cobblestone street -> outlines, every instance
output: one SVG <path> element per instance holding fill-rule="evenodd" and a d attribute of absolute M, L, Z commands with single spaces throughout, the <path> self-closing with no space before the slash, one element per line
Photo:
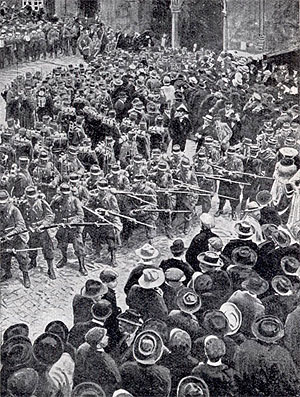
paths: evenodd
<path fill-rule="evenodd" d="M 72 311 L 72 300 L 75 293 L 79 293 L 85 282 L 89 278 L 98 278 L 100 270 L 105 266 L 107 250 L 103 249 L 103 255 L 100 262 L 91 262 L 87 255 L 87 267 L 90 273 L 86 278 L 79 274 L 77 260 L 70 247 L 68 265 L 62 269 L 56 270 L 57 279 L 52 281 L 48 278 L 46 265 L 40 253 L 37 268 L 30 270 L 30 276 L 32 285 L 30 289 L 24 289 L 21 279 L 22 275 L 15 261 L 13 265 L 13 278 L 8 282 L 1 284 L 1 328 L 4 329 L 15 323 L 24 322 L 28 324 L 32 333 L 30 337 L 34 338 L 42 333 L 47 323 L 55 319 L 63 320 L 71 328 L 73 320 Z M 121 307 L 125 307 L 123 292 L 123 287 L 127 279 L 128 274 L 137 262 L 138 258 L 133 251 L 145 243 L 145 234 L 138 229 L 131 240 L 133 247 L 123 247 L 117 251 L 117 270 L 120 275 L 117 290 L 118 302 Z M 57 65 L 66 65 L 83 61 L 78 57 L 66 57 L 46 62 L 40 61 L 16 67 L 3 69 L 0 73 L 0 93 L 5 87 L 18 73 L 23 73 L 27 71 L 41 70 L 45 73 Z M 171 241 L 158 231 L 158 235 L 154 240 L 154 245 L 160 252 L 159 262 L 170 255 L 169 248 Z M 218 217 L 216 229 L 221 230 L 225 241 L 230 233 L 228 221 Z M 174 229 L 175 236 L 184 239 L 187 246 L 199 229 L 196 216 L 193 229 L 188 236 L 179 235 Z M 0 105 L 0 124 L 5 121 L 5 103 L 1 96 Z M 194 142 L 188 141 L 187 154 L 191 155 L 194 149 Z M 60 259 L 60 253 L 56 252 L 55 263 Z"/>

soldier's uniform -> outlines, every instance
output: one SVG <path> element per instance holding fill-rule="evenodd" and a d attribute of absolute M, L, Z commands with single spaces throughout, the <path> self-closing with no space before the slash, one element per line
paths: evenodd
<path fill-rule="evenodd" d="M 51 202 L 56 193 L 56 189 L 58 185 L 60 180 L 60 176 L 59 172 L 52 162 L 48 158 L 48 154 L 45 150 L 40 152 L 39 160 L 36 166 L 32 172 L 32 178 L 35 186 L 37 186 L 38 190 L 45 195 L 47 201 Z"/>
<path fill-rule="evenodd" d="M 30 280 L 28 274 L 28 269 L 29 261 L 28 252 L 24 251 L 18 252 L 18 250 L 23 250 L 28 248 L 27 243 L 29 238 L 28 233 L 23 233 L 8 239 L 3 240 L 0 244 L 0 260 L 2 272 L 1 278 L 1 282 L 5 281 L 12 277 L 11 272 L 11 261 L 13 256 L 15 256 L 19 264 L 20 269 L 23 273 L 24 286 L 29 289 L 30 285 Z M 11 203 L 7 191 L 3 190 L 0 193 L 0 236 L 1 238 L 11 234 L 20 232 L 26 230 L 26 226 L 20 210 Z M 16 249 L 16 253 L 12 251 Z"/>
<path fill-rule="evenodd" d="M 192 192 L 188 194 L 180 194 L 182 193 L 177 194 L 177 203 L 176 208 L 179 210 L 186 210 L 191 211 L 188 213 L 184 213 L 184 233 L 187 235 L 191 227 L 192 217 L 195 210 L 198 199 L 198 195 Z M 198 182 L 194 170 L 191 169 L 191 165 L 188 159 L 183 158 L 180 164 L 180 167 L 176 174 L 176 179 L 184 184 L 193 185 L 198 187 Z M 183 187 L 179 190 L 185 189 L 183 190 L 187 189 Z"/>
<path fill-rule="evenodd" d="M 87 188 L 81 183 L 79 174 L 75 173 L 71 173 L 69 179 L 71 191 L 73 196 L 78 198 L 82 204 L 83 205 L 85 205 L 89 199 L 89 192 Z"/>
<path fill-rule="evenodd" d="M 99 180 L 99 178 L 104 176 L 103 172 L 98 165 L 92 165 L 90 169 L 90 176 L 86 179 L 85 184 L 86 187 L 88 191 L 92 191 L 97 189 L 97 185 Z"/>
<path fill-rule="evenodd" d="M 61 158 L 58 163 L 58 169 L 61 175 L 63 180 L 65 181 L 69 179 L 69 175 L 74 172 L 80 175 L 84 175 L 84 167 L 77 157 L 77 148 L 73 147 L 69 147 L 69 154 Z"/>
<path fill-rule="evenodd" d="M 232 171 L 238 171 L 243 173 L 244 169 L 242 160 L 235 155 L 235 150 L 230 147 L 227 151 L 228 157 L 223 158 L 218 164 L 225 170 L 222 174 L 220 178 L 231 179 L 236 182 L 242 181 L 242 174 L 234 173 L 229 172 Z M 219 192 L 220 195 L 224 195 L 229 196 L 236 200 L 229 200 L 233 212 L 237 206 L 239 202 L 239 198 L 241 190 L 240 186 L 236 183 L 232 183 L 228 182 L 220 181 Z M 219 206 L 220 210 L 223 208 L 226 199 L 220 196 L 220 202 Z"/>
<path fill-rule="evenodd" d="M 26 129 L 21 127 L 18 134 L 15 135 L 13 139 L 13 147 L 15 151 L 16 162 L 17 161 L 18 163 L 19 158 L 25 156 L 31 159 L 33 154 L 33 149 L 31 141 L 27 138 L 26 133 Z"/>
<path fill-rule="evenodd" d="M 25 191 L 26 187 L 27 187 L 33 184 L 31 175 L 30 174 L 28 168 L 29 163 L 29 159 L 26 157 L 20 157 L 19 161 L 20 167 L 17 171 L 16 175 L 10 179 L 11 191 L 13 196 L 18 198 L 22 197 Z"/>
<path fill-rule="evenodd" d="M 96 226 L 86 226 L 86 231 L 90 235 L 97 257 L 100 253 L 102 243 L 108 243 L 108 249 L 111 255 L 111 264 L 116 266 L 116 258 L 115 256 L 116 246 L 118 242 L 118 236 L 122 229 L 122 224 L 119 217 L 100 210 L 100 217 L 90 214 L 87 210 L 86 214 L 88 221 L 98 221 L 106 223 L 104 219 L 107 219 L 107 226 L 102 225 L 98 227 Z M 94 211 L 94 210 L 99 209 L 111 211 L 115 213 L 120 213 L 116 197 L 108 190 L 108 183 L 106 179 L 99 180 L 98 186 L 99 190 L 91 194 L 90 198 L 87 204 L 87 207 Z"/>
<path fill-rule="evenodd" d="M 157 200 L 156 193 L 150 185 L 146 180 L 145 174 L 137 174 L 134 179 L 134 182 L 132 186 L 132 193 L 137 195 L 141 194 L 146 196 L 140 196 L 149 204 L 142 203 L 135 199 L 130 199 L 130 206 L 131 208 L 130 215 L 135 217 L 139 221 L 148 224 L 152 226 L 152 228 L 145 226 L 146 236 L 151 244 L 153 239 L 156 234 L 156 224 L 158 217 L 158 213 L 154 212 L 142 211 L 145 210 L 153 210 L 157 209 Z M 133 230 L 133 223 L 124 222 L 123 226 L 124 230 L 124 239 L 128 240 Z"/>
<path fill-rule="evenodd" d="M 163 209 L 169 210 L 169 212 L 163 212 L 159 213 L 159 217 L 161 220 L 165 228 L 166 234 L 169 238 L 173 238 L 172 231 L 172 210 L 174 210 L 176 206 L 176 194 L 168 192 L 168 190 L 173 190 L 174 186 L 172 175 L 168 167 L 167 163 L 161 161 L 158 165 L 156 172 L 153 176 L 152 180 L 155 182 L 156 187 L 158 208 Z M 167 190 L 167 192 L 160 192 L 160 190 Z"/>
<path fill-rule="evenodd" d="M 43 254 L 48 266 L 48 274 L 51 279 L 56 279 L 53 267 L 54 249 L 53 238 L 51 238 L 51 232 L 46 230 L 39 230 L 39 228 L 50 226 L 54 220 L 54 215 L 47 201 L 38 197 L 37 191 L 34 186 L 28 186 L 25 191 L 25 199 L 21 201 L 19 207 L 22 214 L 23 215 L 27 230 L 29 230 L 29 240 L 28 242 L 29 248 L 33 248 L 42 247 Z M 36 251 L 30 251 L 29 254 L 31 261 L 29 268 L 33 268 L 37 266 L 36 260 L 38 252 Z"/>
<path fill-rule="evenodd" d="M 243 181 L 250 184 L 252 186 L 245 186 L 243 193 L 243 204 L 245 205 L 246 201 L 248 198 L 252 201 L 255 200 L 257 194 L 261 189 L 261 183 L 265 181 L 260 178 L 254 178 L 262 175 L 262 160 L 258 158 L 258 154 L 259 150 L 258 146 L 254 145 L 251 145 L 250 150 L 250 157 L 247 157 L 244 161 L 244 172 L 254 175 L 254 176 L 244 175 L 243 177 Z"/>
<path fill-rule="evenodd" d="M 82 206 L 78 198 L 72 196 L 70 186 L 64 183 L 60 187 L 60 194 L 54 198 L 51 204 L 51 207 L 55 215 L 55 223 L 69 224 L 72 223 L 82 223 L 84 218 L 84 214 Z M 56 234 L 56 238 L 58 242 L 58 247 L 62 253 L 62 259 L 58 262 L 57 267 L 60 268 L 64 266 L 67 262 L 67 250 L 69 242 L 73 244 L 75 254 L 78 258 L 79 264 L 79 270 L 83 275 L 87 275 L 87 271 L 85 267 L 84 258 L 85 253 L 82 235 L 82 227 L 78 226 L 70 228 L 67 226 L 65 227 L 59 227 L 59 228 Z"/>
<path fill-rule="evenodd" d="M 215 181 L 211 180 L 204 177 L 208 175 L 213 175 L 213 169 L 211 165 L 206 161 L 208 160 L 205 154 L 205 151 L 200 150 L 197 157 L 195 161 L 195 171 L 197 176 L 198 184 L 199 188 L 207 191 L 214 192 L 215 190 Z M 202 212 L 209 212 L 211 204 L 211 199 L 213 194 L 205 196 L 203 191 L 203 196 L 199 196 L 198 202 L 202 207 Z"/>
<path fill-rule="evenodd" d="M 144 174 L 146 176 L 148 173 L 147 166 L 143 159 L 141 155 L 136 155 L 133 159 L 133 161 L 126 169 L 130 182 L 133 182 L 136 176 L 140 174 Z"/>

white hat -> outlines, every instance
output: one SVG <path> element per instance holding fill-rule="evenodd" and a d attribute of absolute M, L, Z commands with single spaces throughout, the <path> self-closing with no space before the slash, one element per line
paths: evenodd
<path fill-rule="evenodd" d="M 229 302 L 225 302 L 220 308 L 219 310 L 224 313 L 228 320 L 230 331 L 226 333 L 228 334 L 226 335 L 232 335 L 238 332 L 239 328 L 241 327 L 242 321 L 242 314 L 238 307 L 233 303 Z"/>
<path fill-rule="evenodd" d="M 200 217 L 200 220 L 202 224 L 207 226 L 211 228 L 215 226 L 215 218 L 210 214 L 206 213 L 202 213 Z"/>

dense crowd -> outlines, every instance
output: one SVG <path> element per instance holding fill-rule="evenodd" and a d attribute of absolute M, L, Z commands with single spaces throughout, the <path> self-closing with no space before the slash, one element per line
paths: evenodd
<path fill-rule="evenodd" d="M 79 52 L 86 58 L 99 53 L 103 52 L 109 42 L 111 46 L 116 46 L 116 36 L 110 28 L 105 28 L 104 25 L 95 18 L 90 22 L 85 18 L 76 17 L 63 20 L 59 18 L 55 15 L 49 19 L 42 8 L 35 13 L 29 5 L 17 10 L 13 7 L 8 7 L 4 1 L 0 9 L 0 68 L 25 62 L 33 62 L 41 59 L 52 58 L 75 55 Z"/>
<path fill-rule="evenodd" d="M 74 326 L 69 330 L 63 322 L 52 321 L 32 345 L 26 324 L 15 324 L 4 333 L 2 351 L 2 392 L 15 396 L 132 396 L 136 397 L 193 396 L 299 396 L 299 316 L 300 242 L 299 157 L 300 135 L 298 96 L 298 72 L 287 65 L 201 50 L 193 53 L 182 50 L 159 49 L 154 46 L 135 53 L 114 48 L 93 58 L 89 63 L 55 68 L 47 76 L 40 73 L 19 75 L 5 93 L 7 126 L 3 126 L 0 145 L 1 163 L 0 217 L 2 282 L 11 279 L 11 260 L 15 257 L 22 271 L 25 288 L 30 288 L 29 270 L 34 274 L 40 248 L 47 263 L 49 279 L 56 279 L 53 262 L 56 249 L 62 254 L 56 268 L 67 266 L 67 246 L 72 243 L 81 274 L 86 275 L 86 247 L 95 250 L 89 259 L 97 261 L 105 243 L 110 254 L 110 267 L 101 272 L 99 280 L 88 280 L 73 302 Z M 139 260 L 129 275 L 124 291 L 128 309 L 122 312 L 115 297 L 118 274 L 112 267 L 117 266 L 116 251 L 121 244 L 128 244 L 137 230 L 141 239 L 145 231 L 146 244 L 136 250 Z M 164 233 L 170 240 L 171 258 L 161 261 L 153 240 L 157 233 Z M 200 209 L 201 227 L 187 248 L 179 237 L 193 230 Z M 219 216 L 227 226 L 224 232 L 215 227 Z"/>

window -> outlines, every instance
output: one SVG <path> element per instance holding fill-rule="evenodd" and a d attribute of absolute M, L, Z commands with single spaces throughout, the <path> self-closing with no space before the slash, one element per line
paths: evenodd
<path fill-rule="evenodd" d="M 23 6 L 30 5 L 33 9 L 34 11 L 38 11 L 40 8 L 44 6 L 44 0 L 33 0 L 35 1 L 29 0 L 23 0 L 22 3 Z"/>

